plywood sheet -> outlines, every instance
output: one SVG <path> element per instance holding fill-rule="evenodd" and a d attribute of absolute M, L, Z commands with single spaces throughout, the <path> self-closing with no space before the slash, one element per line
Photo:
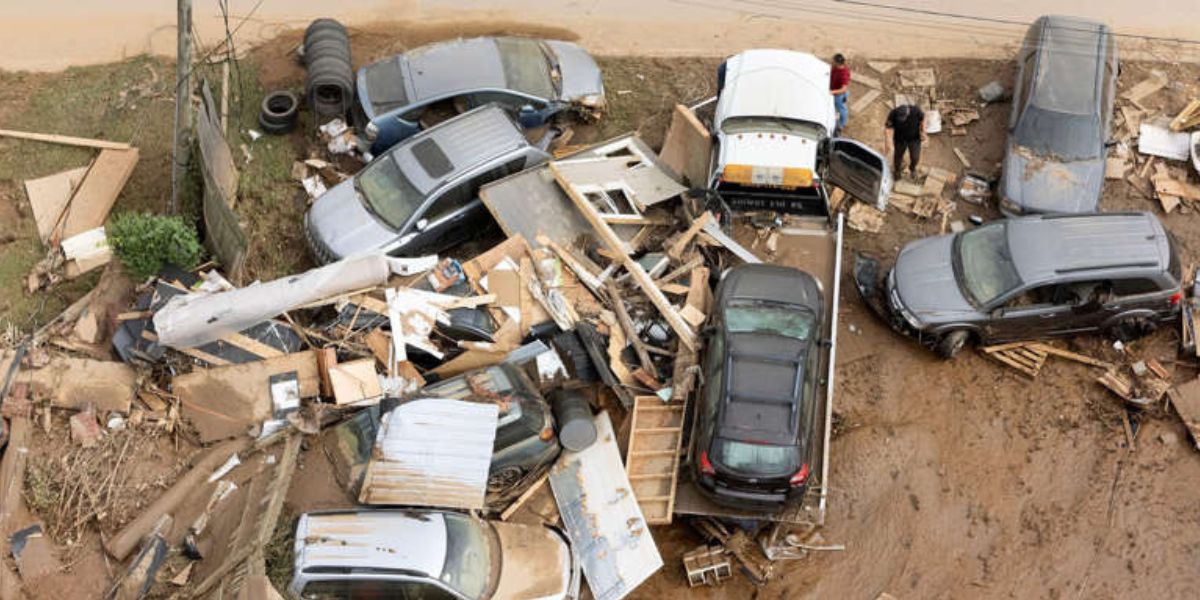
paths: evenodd
<path fill-rule="evenodd" d="M 138 160 L 139 153 L 137 147 L 124 150 L 106 149 L 101 151 L 87 173 L 71 201 L 63 224 L 62 237 L 67 238 L 103 225 L 118 196 L 128 180 Z"/>
<path fill-rule="evenodd" d="M 24 183 L 40 239 L 45 243 L 49 240 L 54 228 L 70 200 L 72 194 L 82 181 L 88 171 L 88 167 L 80 167 L 40 178 L 25 180 Z"/>

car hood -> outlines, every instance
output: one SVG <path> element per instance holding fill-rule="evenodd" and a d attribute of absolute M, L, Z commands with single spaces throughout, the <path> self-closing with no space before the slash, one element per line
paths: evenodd
<path fill-rule="evenodd" d="M 560 99 L 564 101 L 582 103 L 590 107 L 599 108 L 603 105 L 604 93 L 602 72 L 591 55 L 577 45 L 566 42 L 547 40 L 546 44 L 556 56 L 560 71 L 561 83 Z"/>
<path fill-rule="evenodd" d="M 574 562 L 570 549 L 562 538 L 546 527 L 490 521 L 490 525 L 497 534 L 500 548 L 500 570 L 495 593 L 490 597 L 494 600 L 513 599 L 524 599 L 533 600 L 566 598 L 572 586 Z"/>
<path fill-rule="evenodd" d="M 918 240 L 910 243 L 901 250 L 894 267 L 895 287 L 903 307 L 924 322 L 933 323 L 955 319 L 976 312 L 971 304 L 963 297 L 955 277 L 952 261 L 953 234 Z"/>
<path fill-rule="evenodd" d="M 728 135 L 721 133 L 719 139 L 719 165 L 751 165 L 756 167 L 803 168 L 816 172 L 816 166 L 818 146 L 817 142 L 798 135 L 787 135 L 775 133 L 743 133 Z"/>
<path fill-rule="evenodd" d="M 308 222 L 310 233 L 336 256 L 342 258 L 368 251 L 378 250 L 396 239 L 398 234 L 378 220 L 366 207 L 353 186 L 353 180 L 349 179 L 330 189 L 315 201 L 309 211 Z"/>
<path fill-rule="evenodd" d="M 1051 213 L 1089 213 L 1097 210 L 1104 179 L 1105 162 L 1103 158 L 1065 162 L 1036 154 L 1022 146 L 1010 144 L 1005 158 L 1003 191 L 1007 198 L 1028 212 Z"/>

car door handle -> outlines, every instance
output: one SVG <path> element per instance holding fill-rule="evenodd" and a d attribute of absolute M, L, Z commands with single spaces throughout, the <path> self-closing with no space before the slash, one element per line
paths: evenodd
<path fill-rule="evenodd" d="M 1046 319 L 1055 318 L 1061 315 L 1054 313 L 1045 313 L 1038 316 L 1042 319 Z"/>

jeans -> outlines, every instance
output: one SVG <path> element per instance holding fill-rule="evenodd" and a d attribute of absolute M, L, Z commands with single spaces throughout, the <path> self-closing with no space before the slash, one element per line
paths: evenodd
<path fill-rule="evenodd" d="M 848 105 L 847 107 L 849 91 L 834 95 L 834 101 L 836 109 L 839 115 L 838 120 L 837 129 L 839 131 L 844 128 L 848 120 Z"/>
<path fill-rule="evenodd" d="M 915 176 L 916 170 L 920 159 L 921 149 L 921 140 L 918 138 L 914 140 L 893 140 L 894 149 L 893 164 L 893 173 L 894 177 L 899 177 L 901 173 L 901 168 L 905 151 L 909 153 L 910 172 Z"/>

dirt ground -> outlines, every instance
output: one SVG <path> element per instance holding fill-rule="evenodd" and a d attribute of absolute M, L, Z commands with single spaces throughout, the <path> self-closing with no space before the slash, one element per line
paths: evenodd
<path fill-rule="evenodd" d="M 838 427 L 832 446 L 829 510 L 822 536 L 847 548 L 780 565 L 773 582 L 758 590 L 738 575 L 719 588 L 687 589 L 679 557 L 701 541 L 684 523 L 654 530 L 666 566 L 630 598 L 877 598 L 883 591 L 899 598 L 1058 598 L 1193 597 L 1200 582 L 1200 511 L 1193 490 L 1200 477 L 1200 459 L 1175 415 L 1161 410 L 1131 415 L 1137 427 L 1136 448 L 1126 448 L 1119 401 L 1093 381 L 1097 370 L 1053 358 L 1034 381 L 970 351 L 945 363 L 885 327 L 860 303 L 847 276 L 842 283 L 836 406 Z M 255 159 L 243 165 L 240 206 L 258 245 L 251 248 L 250 276 L 266 279 L 311 265 L 297 233 L 306 198 L 287 173 L 292 160 L 311 151 L 304 126 L 290 137 L 247 145 Z M 578 128 L 574 143 L 600 140 L 634 128 L 655 148 L 661 143 L 673 104 L 702 99 L 714 92 L 716 59 L 612 57 L 601 57 L 611 109 L 600 124 Z M 962 150 L 978 171 L 994 174 L 1003 153 L 1008 103 L 987 106 L 965 136 L 936 135 L 927 147 L 924 164 L 963 172 L 951 148 Z M 246 96 L 279 87 L 300 88 L 303 73 L 290 54 L 301 34 L 291 31 L 253 51 L 244 59 Z M 909 60 L 900 65 L 935 68 L 939 96 L 967 107 L 979 86 L 992 80 L 1011 81 L 1013 66 L 1005 61 Z M 334 486 L 328 462 L 315 444 L 303 452 L 286 508 L 289 514 L 348 505 L 349 499 Z M 1151 210 L 1179 238 L 1185 265 L 1200 259 L 1200 216 L 1179 210 L 1168 216 L 1122 181 L 1108 182 L 1103 210 Z M 493 28 L 407 32 L 384 26 L 355 32 L 352 38 L 356 64 L 441 37 L 513 29 L 501 23 Z M 167 482 L 193 449 L 165 436 L 139 443 L 132 464 L 147 471 L 120 488 L 142 492 Z M 940 220 L 923 220 L 892 210 L 880 234 L 848 232 L 847 261 L 855 250 L 890 255 L 909 240 L 939 232 Z M 160 144 L 156 153 L 145 152 L 133 186 L 120 201 L 119 208 L 156 207 L 170 165 Z M 38 164 L 0 170 L 0 210 L 24 211 L 10 244 L 28 244 L 31 225 L 19 181 L 28 173 L 43 174 L 64 166 Z M 70 82 L 48 75 L 26 78 L 23 94 L 0 92 L 0 127 L 28 126 L 31 99 Z M 88 528 L 63 577 L 80 581 L 105 581 L 121 569 L 102 559 L 94 526 Z M 1173 83 L 1144 104 L 1173 115 L 1197 89 L 1200 68 L 1163 63 Z M 1163 331 L 1130 347 L 1135 356 L 1157 358 L 1174 371 L 1176 382 L 1194 378 L 1200 365 L 1176 358 L 1177 335 Z M 883 99 L 851 118 L 847 135 L 881 147 Z M 18 278 L 0 279 L 0 320 L 18 321 L 8 305 L 21 305 L 20 319 L 28 319 L 30 300 L 10 284 Z M 41 464 L 64 446 L 61 424 L 49 434 L 36 432 L 33 464 Z M 1102 359 L 1117 356 L 1101 338 L 1079 338 L 1069 346 Z M 998 217 L 994 209 L 959 202 L 953 219 Z M 1121 78 L 1122 90 L 1142 80 L 1151 65 L 1127 64 Z M 862 57 L 852 56 L 852 67 L 895 87 L 899 75 L 871 73 Z M 85 591 L 34 592 L 40 598 L 96 597 L 96 584 Z M 796 259 L 784 235 L 772 260 L 786 264 Z M 62 132 L 105 136 L 109 131 L 99 126 L 73 131 L 66 116 Z M 122 511 L 100 526 L 107 533 L 136 513 Z M 136 108 L 111 108 L 118 118 L 139 114 Z M 234 122 L 252 125 L 253 110 Z M 169 111 L 155 109 L 155 119 L 169 119 Z M 867 90 L 858 84 L 850 89 L 855 98 Z M 94 77 L 83 68 L 71 77 Z"/>

